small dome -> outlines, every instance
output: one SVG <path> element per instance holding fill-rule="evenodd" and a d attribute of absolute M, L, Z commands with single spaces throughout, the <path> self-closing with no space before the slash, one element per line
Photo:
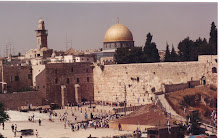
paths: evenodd
<path fill-rule="evenodd" d="M 40 24 L 44 23 L 44 22 L 41 18 L 38 22 L 38 24 Z"/>
<path fill-rule="evenodd" d="M 45 27 L 44 22 L 41 18 L 38 22 L 38 30 L 45 30 Z"/>
<path fill-rule="evenodd" d="M 42 49 L 41 47 L 41 51 L 47 51 L 49 49 L 47 47 L 43 47 Z"/>
<path fill-rule="evenodd" d="M 105 35 L 104 42 L 110 42 L 125 41 L 133 41 L 133 36 L 130 30 L 125 26 L 121 24 L 116 24 L 112 26 L 111 26 L 107 31 Z"/>

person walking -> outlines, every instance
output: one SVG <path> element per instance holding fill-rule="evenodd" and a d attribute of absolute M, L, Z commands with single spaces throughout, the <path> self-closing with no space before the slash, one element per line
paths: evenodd
<path fill-rule="evenodd" d="M 38 120 L 39 123 L 39 126 L 41 126 L 41 120 L 39 118 L 39 122 Z"/>
<path fill-rule="evenodd" d="M 4 126 L 5 126 L 3 121 L 2 126 L 4 131 Z"/>
<path fill-rule="evenodd" d="M 33 113 L 32 120 L 34 123 L 34 115 Z"/>
<path fill-rule="evenodd" d="M 11 127 L 13 133 L 14 130 L 14 126 L 13 123 Z"/>
<path fill-rule="evenodd" d="M 15 131 L 17 131 L 17 124 L 15 124 Z"/>
<path fill-rule="evenodd" d="M 15 128 L 14 133 L 14 137 L 16 137 L 16 132 L 17 130 Z"/>
<path fill-rule="evenodd" d="M 121 130 L 121 124 L 119 122 L 118 126 L 120 132 Z"/>

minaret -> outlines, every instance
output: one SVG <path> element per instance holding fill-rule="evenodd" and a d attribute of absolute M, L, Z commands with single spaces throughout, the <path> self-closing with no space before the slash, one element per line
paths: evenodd
<path fill-rule="evenodd" d="M 37 49 L 40 50 L 42 49 L 40 48 L 46 47 L 47 49 L 47 42 L 48 30 L 45 30 L 45 25 L 43 20 L 41 18 L 38 22 L 38 30 L 34 30 L 36 31 L 37 43 Z"/>

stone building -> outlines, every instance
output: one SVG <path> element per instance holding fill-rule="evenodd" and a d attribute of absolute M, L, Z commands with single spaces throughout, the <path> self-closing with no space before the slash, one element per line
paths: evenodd
<path fill-rule="evenodd" d="M 32 81 L 32 70 L 31 66 L 24 65 L 18 64 L 16 64 L 14 65 L 7 62 L 5 62 L 2 60 L 1 59 L 0 72 L 0 80 L 1 84 L 0 89 L 0 93 L 6 93 L 19 92 L 28 91 L 32 90 L 33 86 Z"/>
<path fill-rule="evenodd" d="M 66 103 L 79 103 L 83 100 L 84 101 L 93 101 L 94 97 L 93 78 L 93 64 L 84 62 L 85 63 L 60 63 L 46 64 L 44 69 L 39 73 L 37 74 L 36 79 L 36 87 L 38 91 L 42 92 L 44 98 L 44 104 L 55 103 L 60 104 L 61 106 L 62 102 L 66 105 L 68 104 Z"/>

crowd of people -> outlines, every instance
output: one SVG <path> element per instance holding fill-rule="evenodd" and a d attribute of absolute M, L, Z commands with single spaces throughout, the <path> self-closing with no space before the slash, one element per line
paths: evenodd
<path fill-rule="evenodd" d="M 84 116 L 84 120 L 80 121 L 77 121 L 77 117 L 72 111 L 72 117 L 73 117 L 75 121 L 72 121 L 68 120 L 67 115 L 68 115 L 67 111 L 62 114 L 62 116 L 59 112 L 59 117 L 61 122 L 62 120 L 64 123 L 64 127 L 66 130 L 67 126 L 73 131 L 73 132 L 82 129 L 86 130 L 88 128 L 95 128 L 93 129 L 102 128 L 109 128 L 109 121 L 121 117 L 121 115 L 117 114 L 112 114 L 114 115 L 108 114 L 100 114 L 94 115 L 91 113 L 90 112 L 90 117 L 86 111 L 83 115 L 82 111 L 80 112 L 82 117 L 83 116 Z"/>
<path fill-rule="evenodd" d="M 84 112 L 79 110 L 80 112 L 80 114 L 76 113 L 77 112 L 75 107 L 75 112 L 74 112 L 71 107 L 71 116 L 68 116 L 68 114 L 67 109 L 62 115 L 62 113 L 58 111 L 56 112 L 52 110 L 48 110 L 47 112 L 39 112 L 42 113 L 49 113 L 49 121 L 55 122 L 54 121 L 55 118 L 59 119 L 59 120 L 64 122 L 64 129 L 72 129 L 70 130 L 74 132 L 77 131 L 85 129 L 83 130 L 85 130 L 89 128 L 95 128 L 93 129 L 104 128 L 109 128 L 109 121 L 121 117 L 121 115 L 117 114 L 111 114 L 105 113 L 93 114 L 93 112 L 87 113 L 87 111 Z M 16 138 L 17 129 L 17 125 L 12 124 L 11 127 L 13 133 Z M 35 117 L 34 112 L 32 116 L 28 116 L 28 121 L 33 122 L 35 122 Z M 37 138 L 39 135 L 37 129 L 35 129 L 34 134 Z M 42 120 L 41 119 L 37 119 L 39 124 L 40 127 L 42 122 Z M 4 131 L 4 123 L 2 123 L 3 129 Z M 80 118 L 78 121 L 77 118 Z"/>

